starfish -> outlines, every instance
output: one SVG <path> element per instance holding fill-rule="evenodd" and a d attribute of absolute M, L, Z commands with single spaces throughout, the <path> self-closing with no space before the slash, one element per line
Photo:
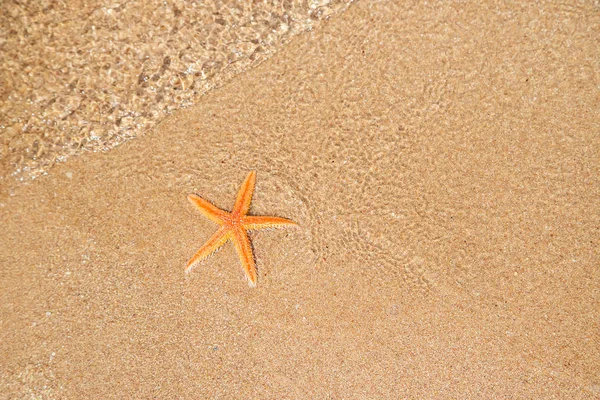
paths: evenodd
<path fill-rule="evenodd" d="M 194 255 L 187 264 L 185 272 L 190 273 L 199 262 L 221 248 L 227 241 L 232 240 L 239 256 L 250 287 L 255 287 L 257 282 L 257 273 L 251 245 L 247 231 L 291 225 L 298 225 L 294 222 L 284 218 L 269 216 L 253 216 L 247 215 L 250 205 L 255 185 L 256 177 L 255 171 L 251 171 L 247 176 L 238 192 L 233 210 L 229 212 L 222 210 L 195 194 L 188 195 L 188 200 L 197 207 L 203 215 L 219 225 L 218 229 L 213 235 Z"/>

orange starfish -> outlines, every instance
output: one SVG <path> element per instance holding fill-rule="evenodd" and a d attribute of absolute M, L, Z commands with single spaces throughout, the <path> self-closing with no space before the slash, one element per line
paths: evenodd
<path fill-rule="evenodd" d="M 255 288 L 257 281 L 257 274 L 251 244 L 246 231 L 289 225 L 298 225 L 293 221 L 283 218 L 268 216 L 252 216 L 246 215 L 249 210 L 257 173 L 251 171 L 246 178 L 238 192 L 235 204 L 231 213 L 220 209 L 195 194 L 188 195 L 189 201 L 199 208 L 200 212 L 220 226 L 213 236 L 206 242 L 188 262 L 185 272 L 189 274 L 199 262 L 217 250 L 229 240 L 233 241 L 239 256 L 250 286 Z"/>

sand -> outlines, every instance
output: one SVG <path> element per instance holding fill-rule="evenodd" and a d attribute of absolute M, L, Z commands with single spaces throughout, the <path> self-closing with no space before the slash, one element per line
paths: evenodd
<path fill-rule="evenodd" d="M 600 220 L 600 120 L 598 7 L 591 4 L 505 4 L 361 2 L 316 30 L 298 36 L 272 58 L 203 97 L 195 106 L 174 113 L 146 135 L 106 153 L 84 154 L 52 168 L 48 176 L 4 190 L 0 202 L 0 322 L 0 388 L 3 398 L 174 398 L 272 399 L 479 398 L 591 399 L 600 397 L 600 277 L 598 248 Z M 299 228 L 255 232 L 252 237 L 259 274 L 258 288 L 249 289 L 231 243 L 185 277 L 185 263 L 216 228 L 185 200 L 194 192 L 223 208 L 232 207 L 238 187 L 250 169 L 257 171 L 257 184 L 250 214 L 288 217 L 299 223 Z"/>
<path fill-rule="evenodd" d="M 5 177 L 12 176 L 23 181 L 45 175 L 51 166 L 83 151 L 105 151 L 141 135 L 170 113 L 195 103 L 207 91 L 221 86 L 243 71 L 267 59 L 286 44 L 295 34 L 319 27 L 321 22 L 346 9 L 350 0 L 251 2 L 224 2 L 220 0 L 187 1 L 183 0 L 132 0 L 122 1 L 98 0 L 58 2 L 52 1 L 21 2 L 8 0 L 0 3 L 0 186 Z"/>

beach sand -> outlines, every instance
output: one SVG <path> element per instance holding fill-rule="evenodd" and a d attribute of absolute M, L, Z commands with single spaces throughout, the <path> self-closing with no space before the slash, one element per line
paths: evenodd
<path fill-rule="evenodd" d="M 233 399 L 520 398 L 592 399 L 600 397 L 600 276 L 598 247 L 600 220 L 600 70 L 599 13 L 596 5 L 539 4 L 398 3 L 361 1 L 316 30 L 298 36 L 272 58 L 201 98 L 195 106 L 174 113 L 145 135 L 105 153 L 84 153 L 52 168 L 47 176 L 3 190 L 0 200 L 0 367 L 1 398 L 212 398 Z M 300 223 L 296 229 L 261 230 L 251 235 L 259 273 L 258 288 L 249 289 L 231 242 L 186 276 L 185 264 L 216 228 L 186 201 L 192 192 L 228 210 L 242 181 L 250 170 L 257 170 L 257 183 L 250 214 L 283 216 Z"/>

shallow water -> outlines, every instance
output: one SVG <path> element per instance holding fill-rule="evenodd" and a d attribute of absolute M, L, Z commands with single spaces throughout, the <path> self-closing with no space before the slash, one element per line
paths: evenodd
<path fill-rule="evenodd" d="M 0 180 L 11 175 L 20 180 L 27 180 L 45 173 L 49 167 L 83 150 L 106 151 L 142 133 L 174 110 L 191 105 L 205 92 L 221 85 L 245 69 L 267 58 L 294 35 L 311 29 L 320 21 L 346 9 L 351 0 L 284 1 L 252 3 L 246 2 L 234 3 L 215 0 L 200 2 L 150 0 L 146 1 L 111 2 L 105 1 L 57 3 L 31 2 L 19 4 L 4 2 L 0 8 Z"/>

